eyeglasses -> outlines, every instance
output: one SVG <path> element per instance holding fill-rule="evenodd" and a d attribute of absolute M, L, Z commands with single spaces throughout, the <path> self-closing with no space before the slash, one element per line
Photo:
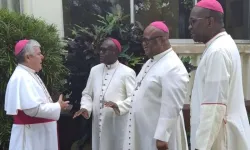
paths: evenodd
<path fill-rule="evenodd" d="M 163 37 L 165 36 L 154 36 L 156 37 L 148 38 L 143 37 L 142 39 L 142 43 L 150 44 L 149 43 L 149 42 L 158 38 Z"/>
<path fill-rule="evenodd" d="M 192 27 L 198 20 L 207 19 L 211 17 L 212 16 L 207 16 L 209 17 L 197 18 L 191 18 L 189 19 L 189 23 Z"/>

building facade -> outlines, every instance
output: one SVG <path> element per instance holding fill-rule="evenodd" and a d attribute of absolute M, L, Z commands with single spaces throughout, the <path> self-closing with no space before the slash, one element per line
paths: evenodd
<path fill-rule="evenodd" d="M 164 20 L 170 29 L 170 33 L 171 43 L 177 53 L 181 56 L 191 56 L 193 65 L 197 65 L 199 63 L 200 57 L 204 49 L 204 45 L 200 44 L 194 43 L 190 36 L 188 29 L 188 20 L 191 9 L 198 0 L 164 0 L 160 1 L 150 0 L 0 0 L 0 7 L 10 9 L 8 10 L 19 12 L 23 14 L 32 15 L 37 18 L 40 18 L 44 20 L 48 23 L 55 24 L 58 30 L 59 34 L 62 38 L 69 34 L 69 28 L 71 28 L 73 24 L 90 23 L 91 19 L 88 15 L 88 9 L 87 7 L 84 13 L 81 9 L 76 9 L 78 5 L 88 4 L 83 2 L 103 2 L 103 4 L 110 3 L 113 5 L 120 5 L 124 12 L 125 13 L 130 15 L 130 22 L 132 23 L 138 21 L 144 26 L 148 25 L 151 22 L 157 20 Z M 225 12 L 224 20 L 225 22 L 225 27 L 227 31 L 235 40 L 239 48 L 242 59 L 244 89 L 245 99 L 250 101 L 250 26 L 250 0 L 218 0 L 222 5 Z M 191 72 L 190 93 L 192 88 L 194 76 L 194 71 L 192 74 Z M 185 102 L 189 104 L 189 99 Z M 97 8 L 98 10 L 103 8 Z"/>

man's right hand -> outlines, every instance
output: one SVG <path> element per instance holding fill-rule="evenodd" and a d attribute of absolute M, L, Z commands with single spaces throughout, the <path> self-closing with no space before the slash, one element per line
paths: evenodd
<path fill-rule="evenodd" d="M 82 108 L 74 114 L 73 119 L 81 115 L 86 119 L 90 118 L 89 117 L 88 112 L 85 108 Z"/>
<path fill-rule="evenodd" d="M 62 93 L 59 97 L 58 102 L 60 105 L 61 109 L 62 109 L 66 110 L 69 106 L 69 103 L 68 105 L 69 101 L 63 101 L 63 97 Z"/>

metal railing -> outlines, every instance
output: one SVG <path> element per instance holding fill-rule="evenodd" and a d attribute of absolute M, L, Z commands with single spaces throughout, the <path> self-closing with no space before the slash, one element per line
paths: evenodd
<path fill-rule="evenodd" d="M 197 44 L 193 42 L 190 41 L 192 40 L 184 40 L 180 42 L 172 40 L 171 39 L 172 46 L 175 51 L 180 57 L 185 56 L 190 56 L 191 58 L 191 64 L 195 66 L 198 66 L 200 59 L 201 56 L 205 48 L 205 45 L 203 44 Z M 250 100 L 250 43 L 249 41 L 245 41 L 243 42 L 239 40 L 235 40 L 235 42 L 236 42 L 241 56 L 242 66 L 243 85 L 244 91 L 244 96 L 246 100 Z M 190 77 L 189 88 L 188 94 L 191 95 L 191 91 L 193 86 L 195 71 L 193 71 L 190 73 Z M 189 96 L 185 103 L 188 104 L 190 103 L 190 96 Z"/>

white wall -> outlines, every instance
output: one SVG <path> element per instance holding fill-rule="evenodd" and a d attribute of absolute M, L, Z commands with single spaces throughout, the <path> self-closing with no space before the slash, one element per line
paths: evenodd
<path fill-rule="evenodd" d="M 60 37 L 63 37 L 64 35 L 63 13 L 62 2 L 62 0 L 20 0 L 20 4 L 21 12 L 22 13 L 29 15 L 32 15 L 37 18 L 40 18 L 46 21 L 47 23 L 56 25 L 57 28 L 59 32 Z"/>

